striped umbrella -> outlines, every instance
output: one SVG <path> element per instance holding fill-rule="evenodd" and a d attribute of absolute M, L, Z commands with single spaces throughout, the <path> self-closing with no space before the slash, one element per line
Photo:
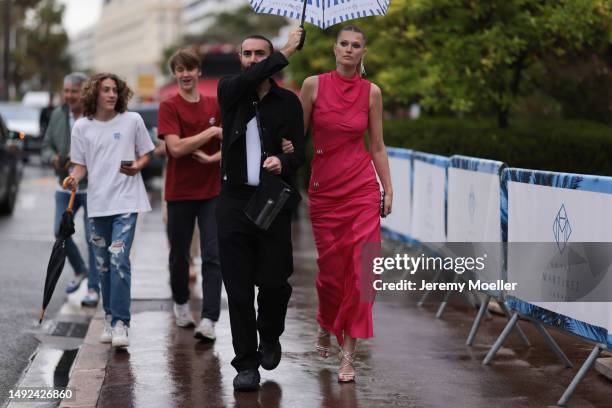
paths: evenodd
<path fill-rule="evenodd" d="M 290 18 L 301 20 L 301 28 L 305 21 L 324 29 L 336 24 L 363 17 L 386 15 L 391 0 L 249 0 L 253 9 L 258 13 L 274 14 Z"/>

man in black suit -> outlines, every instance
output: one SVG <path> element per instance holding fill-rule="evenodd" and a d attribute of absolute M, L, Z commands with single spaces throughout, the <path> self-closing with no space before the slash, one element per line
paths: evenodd
<path fill-rule="evenodd" d="M 283 331 L 287 306 L 292 290 L 287 280 L 293 271 L 291 232 L 291 214 L 300 200 L 294 181 L 296 171 L 304 162 L 303 112 L 298 98 L 294 93 L 278 86 L 270 77 L 288 65 L 287 58 L 295 52 L 303 30 L 299 28 L 291 33 L 287 43 L 279 52 L 275 52 L 269 39 L 257 35 L 249 36 L 242 41 L 240 52 L 241 74 L 221 79 L 217 90 L 223 126 L 222 161 L 222 186 L 217 211 L 218 238 L 223 279 L 227 291 L 233 343 L 235 354 L 232 364 L 238 372 L 233 383 L 235 390 L 253 390 L 258 388 L 260 380 L 259 366 L 269 370 L 276 368 L 282 358 L 279 338 Z M 286 204 L 267 230 L 263 231 L 245 216 L 244 209 L 256 189 L 263 171 L 271 172 L 293 186 L 296 193 Z M 282 139 L 288 139 L 293 145 L 293 153 L 283 153 Z M 259 288 L 257 317 L 254 308 L 254 286 Z M 261 132 L 260 136 L 255 111 L 258 105 Z M 268 153 L 268 157 L 261 157 L 264 151 Z"/>

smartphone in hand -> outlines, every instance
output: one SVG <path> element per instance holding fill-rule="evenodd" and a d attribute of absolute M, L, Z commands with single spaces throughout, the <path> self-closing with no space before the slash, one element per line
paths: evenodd
<path fill-rule="evenodd" d="M 121 167 L 132 167 L 133 163 L 133 161 L 131 160 L 122 160 L 121 163 Z"/>

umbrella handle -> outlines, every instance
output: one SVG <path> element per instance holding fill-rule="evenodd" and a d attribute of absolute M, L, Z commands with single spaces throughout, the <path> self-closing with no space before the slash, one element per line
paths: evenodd
<path fill-rule="evenodd" d="M 73 211 L 73 207 L 76 194 L 76 189 L 71 190 L 71 194 L 69 202 L 67 209 L 68 212 L 72 213 Z"/>
<path fill-rule="evenodd" d="M 67 211 L 71 213 L 73 212 L 73 206 L 75 198 L 76 192 L 76 188 L 71 190 L 71 195 L 68 207 L 67 206 Z M 62 185 L 63 188 L 66 189 L 69 187 L 70 183 L 72 180 L 72 176 L 68 176 L 63 180 Z"/>
<path fill-rule="evenodd" d="M 303 30 L 301 36 L 299 44 L 297 47 L 297 50 L 301 50 L 303 47 L 306 37 L 306 33 L 304 29 L 304 25 L 306 14 L 306 12 L 307 0 L 304 0 L 301 18 L 300 27 Z"/>
<path fill-rule="evenodd" d="M 301 36 L 300 41 L 297 47 L 297 50 L 301 50 L 302 49 L 305 42 L 306 36 L 306 32 L 307 31 L 303 30 Z M 299 26 L 303 29 L 304 28 L 303 24 Z"/>

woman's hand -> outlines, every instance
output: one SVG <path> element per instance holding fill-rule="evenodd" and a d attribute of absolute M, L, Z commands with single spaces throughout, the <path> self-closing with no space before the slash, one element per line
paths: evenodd
<path fill-rule="evenodd" d="M 282 138 L 282 149 L 283 153 L 288 154 L 293 153 L 294 151 L 294 147 L 291 141 L 284 138 Z"/>
<path fill-rule="evenodd" d="M 392 208 L 393 194 L 390 190 L 389 192 L 385 192 L 384 197 L 384 207 L 383 212 L 385 217 L 389 215 L 392 211 Z"/>

